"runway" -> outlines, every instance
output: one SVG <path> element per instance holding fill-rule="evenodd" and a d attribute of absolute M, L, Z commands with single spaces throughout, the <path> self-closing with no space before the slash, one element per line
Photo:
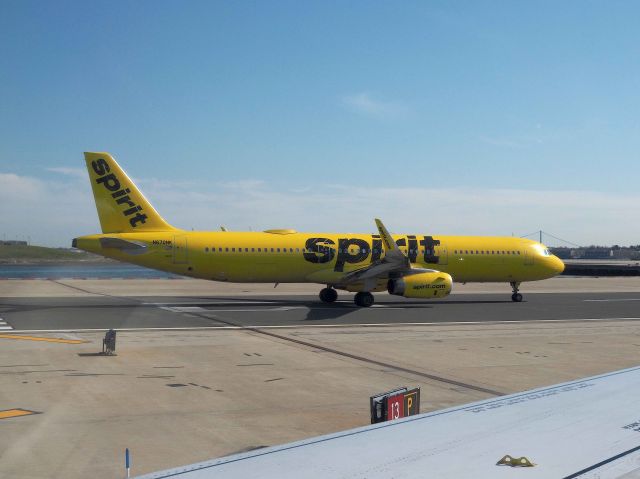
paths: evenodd
<path fill-rule="evenodd" d="M 513 303 L 507 294 L 475 294 L 453 295 L 444 300 L 431 302 L 405 299 L 381 294 L 376 296 L 376 304 L 370 308 L 360 308 L 354 305 L 350 295 L 342 295 L 342 299 L 332 304 L 320 303 L 316 296 L 266 296 L 257 294 L 241 296 L 184 296 L 166 297 L 97 295 L 88 297 L 4 297 L 0 306 L 0 320 L 5 331 L 76 331 L 118 329 L 261 328 L 367 326 L 400 325 L 471 324 L 538 321 L 552 322 L 567 321 L 608 321 L 640 319 L 640 293 L 539 293 L 527 295 L 522 303 Z"/>
<path fill-rule="evenodd" d="M 116 477 L 120 472 L 122 450 L 127 446 L 134 451 L 136 474 L 204 460 L 246 449 L 286 442 L 368 424 L 370 395 L 402 386 L 421 387 L 421 411 L 430 411 L 636 365 L 640 362 L 640 284 L 637 279 L 557 278 L 523 287 L 524 302 L 512 303 L 508 285 L 456 285 L 454 294 L 444 300 L 431 302 L 378 294 L 373 308 L 355 307 L 352 294 L 342 293 L 334 305 L 319 302 L 316 285 L 239 285 L 191 280 L 0 280 L 0 411 L 8 411 L 2 421 L 0 477 Z M 118 329 L 116 356 L 100 355 L 105 329 Z"/>

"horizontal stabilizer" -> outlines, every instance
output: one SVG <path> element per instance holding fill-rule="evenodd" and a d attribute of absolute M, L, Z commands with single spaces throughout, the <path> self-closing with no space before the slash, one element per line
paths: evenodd
<path fill-rule="evenodd" d="M 143 243 L 133 241 L 125 240 L 118 238 L 108 237 L 104 237 L 99 240 L 102 248 L 111 248 L 120 250 L 125 253 L 134 255 L 137 254 L 141 254 L 147 251 L 147 245 Z"/>

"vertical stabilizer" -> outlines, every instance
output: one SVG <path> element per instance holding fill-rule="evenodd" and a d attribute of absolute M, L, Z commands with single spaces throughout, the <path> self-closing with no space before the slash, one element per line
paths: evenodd
<path fill-rule="evenodd" d="M 97 152 L 85 152 L 84 154 L 100 222 L 103 233 L 124 233 L 175 230 L 172 226 L 166 223 L 113 158 L 110 154 Z"/>

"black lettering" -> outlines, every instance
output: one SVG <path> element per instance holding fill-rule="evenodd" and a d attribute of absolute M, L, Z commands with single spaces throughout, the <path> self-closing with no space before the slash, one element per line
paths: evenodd
<path fill-rule="evenodd" d="M 435 239 L 431 236 L 423 236 L 424 239 L 419 241 L 420 245 L 424 247 L 424 259 L 425 263 L 431 263 L 435 264 L 439 263 L 439 257 L 435 255 L 435 246 L 440 245 L 440 240 Z"/>
<path fill-rule="evenodd" d="M 134 207 L 135 205 L 135 203 L 131 201 L 129 196 L 127 195 L 117 199 L 116 203 L 119 204 L 127 203 L 130 207 Z"/>
<path fill-rule="evenodd" d="M 133 201 L 128 194 L 132 191 L 128 188 L 121 189 L 121 184 L 118 178 L 112 173 L 106 175 L 110 170 L 108 163 L 103 158 L 92 162 L 92 168 L 100 177 L 96 179 L 96 184 L 103 184 L 106 189 L 112 192 L 111 196 L 115 199 L 117 204 L 128 208 L 121 212 L 125 216 L 136 215 L 129 219 L 131 226 L 135 227 L 140 223 L 144 224 L 148 218 L 146 214 L 138 213 L 144 209 Z"/>
<path fill-rule="evenodd" d="M 106 189 L 110 191 L 114 192 L 120 189 L 120 182 L 113 173 L 108 175 L 100 177 L 96 181 L 97 184 L 103 183 Z"/>
<path fill-rule="evenodd" d="M 126 193 L 130 193 L 130 189 L 126 188 L 123 190 L 121 190 L 116 192 L 112 194 L 112 197 L 115 198 L 125 195 Z"/>
<path fill-rule="evenodd" d="M 415 235 L 409 235 L 408 238 L 408 243 L 409 247 L 408 251 L 408 255 L 410 263 L 417 263 L 418 243 Z"/>
<path fill-rule="evenodd" d="M 94 171 L 97 175 L 102 176 L 106 174 L 106 173 L 110 171 L 109 165 L 107 163 L 104 159 L 99 159 L 96 161 L 92 161 L 92 166 Z"/>
<path fill-rule="evenodd" d="M 342 238 L 338 240 L 338 254 L 335 266 L 333 271 L 340 272 L 344 271 L 344 267 L 345 263 L 350 263 L 352 264 L 362 262 L 367 258 L 369 254 L 368 252 L 369 244 L 364 240 L 356 238 Z M 354 245 L 358 247 L 357 251 L 353 255 L 349 251 L 349 246 Z"/>
<path fill-rule="evenodd" d="M 372 235 L 372 240 L 371 261 L 372 263 L 380 259 L 382 252 L 382 240 L 380 239 L 380 235 Z"/>
<path fill-rule="evenodd" d="M 139 206 L 135 206 L 133 207 L 123 211 L 123 213 L 125 216 L 129 216 L 137 212 L 137 211 L 141 211 L 143 209 Z"/>
<path fill-rule="evenodd" d="M 154 240 L 153 239 L 152 244 L 157 245 L 170 245 L 173 243 L 169 240 Z M 144 217 L 142 221 L 144 224 L 144 219 L 146 219 L 146 215 L 144 215 L 140 214 L 130 220 L 131 221 L 135 220 L 139 217 L 137 216 Z M 132 224 L 132 226 L 136 226 L 134 225 Z"/>
<path fill-rule="evenodd" d="M 139 222 L 144 224 L 145 222 L 146 224 L 147 215 L 143 214 L 144 213 L 139 213 L 135 216 L 129 219 L 129 221 L 132 227 L 137 227 L 137 223 Z"/>
<path fill-rule="evenodd" d="M 314 263 L 326 263 L 331 261 L 335 255 L 334 249 L 326 245 L 335 245 L 335 242 L 327 238 L 307 238 L 305 245 L 305 251 L 303 254 L 305 260 Z"/>

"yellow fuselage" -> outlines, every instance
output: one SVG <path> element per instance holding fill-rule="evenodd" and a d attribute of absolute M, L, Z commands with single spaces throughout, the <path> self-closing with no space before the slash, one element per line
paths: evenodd
<path fill-rule="evenodd" d="M 347 273 L 364 268 L 385 256 L 378 235 L 320 233 L 297 233 L 290 230 L 274 230 L 270 232 L 193 232 L 174 230 L 165 232 L 127 233 L 85 236 L 76 239 L 78 248 L 123 261 L 186 276 L 217 281 L 244 282 L 311 282 L 341 287 L 341 280 Z M 413 267 L 432 269 L 448 273 L 457 282 L 521 282 L 545 279 L 561 273 L 565 265 L 556 257 L 550 254 L 544 245 L 527 239 L 507 237 L 417 235 L 393 235 L 395 241 L 408 257 Z M 106 246 L 100 242 L 100 238 L 117 238 L 143 246 L 133 254 L 124 249 Z M 385 289 L 386 280 L 381 278 L 374 290 Z M 359 285 L 344 285 L 345 289 L 357 291 Z"/>

